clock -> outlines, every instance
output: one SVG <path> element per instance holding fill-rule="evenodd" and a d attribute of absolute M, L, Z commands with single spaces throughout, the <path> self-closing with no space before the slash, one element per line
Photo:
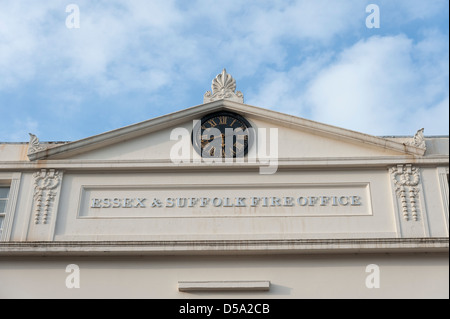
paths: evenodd
<path fill-rule="evenodd" d="M 192 133 L 192 143 L 195 150 L 204 158 L 229 158 L 244 157 L 247 153 L 253 142 L 254 134 L 251 124 L 242 116 L 233 112 L 225 111 L 221 111 L 205 116 L 195 126 Z"/>

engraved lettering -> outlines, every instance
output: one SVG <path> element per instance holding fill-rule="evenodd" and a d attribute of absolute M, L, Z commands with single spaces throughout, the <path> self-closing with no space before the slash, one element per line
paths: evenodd
<path fill-rule="evenodd" d="M 103 200 L 103 204 L 102 208 L 110 208 L 111 206 L 110 199 L 106 198 L 104 199 Z"/>
<path fill-rule="evenodd" d="M 230 198 L 225 198 L 223 206 L 226 207 L 234 207 L 234 204 L 230 203 Z"/>
<path fill-rule="evenodd" d="M 272 197 L 271 200 L 271 206 L 274 207 L 282 206 L 281 201 L 281 199 L 277 197 Z"/>
<path fill-rule="evenodd" d="M 287 207 L 291 207 L 295 205 L 294 202 L 294 198 L 292 197 L 285 197 L 284 200 L 284 204 L 283 206 Z"/>
<path fill-rule="evenodd" d="M 351 205 L 354 206 L 360 206 L 362 205 L 361 200 L 362 199 L 358 196 L 352 196 L 351 199 Z"/>
<path fill-rule="evenodd" d="M 136 198 L 137 204 L 136 202 L 135 208 L 139 208 L 138 207 L 142 208 L 146 208 L 145 203 L 144 205 L 144 201 L 147 199 L 145 198 Z"/>
<path fill-rule="evenodd" d="M 331 197 L 325 196 L 321 196 L 320 199 L 320 205 L 323 206 L 327 206 L 329 204 L 330 198 Z"/>
<path fill-rule="evenodd" d="M 123 202 L 123 208 L 132 208 L 132 199 L 128 198 L 125 198 Z"/>
<path fill-rule="evenodd" d="M 309 206 L 315 206 L 317 204 L 318 198 L 313 196 L 312 196 L 310 197 L 309 198 Z"/>
<path fill-rule="evenodd" d="M 94 198 L 93 200 L 92 198 L 92 203 L 91 208 L 101 208 L 101 204 L 100 206 L 101 201 L 100 199 Z"/>
<path fill-rule="evenodd" d="M 177 206 L 180 207 L 185 207 L 186 205 L 186 198 L 178 198 L 177 201 Z"/>
<path fill-rule="evenodd" d="M 153 201 L 152 206 L 151 204 L 152 208 L 158 208 L 162 207 L 162 204 L 160 200 L 155 198 Z"/>
<path fill-rule="evenodd" d="M 339 204 L 345 206 L 347 206 L 349 203 L 348 197 L 345 196 L 341 196 L 339 199 Z"/>
<path fill-rule="evenodd" d="M 214 197 L 213 202 L 214 207 L 218 207 L 222 206 L 222 199 L 220 198 L 215 198 Z"/>
<path fill-rule="evenodd" d="M 200 207 L 206 207 L 210 201 L 210 199 L 208 198 L 201 198 L 200 201 Z"/>
<path fill-rule="evenodd" d="M 250 205 L 253 207 L 255 207 L 259 205 L 260 199 L 259 197 L 252 197 L 251 200 L 252 204 Z"/>
<path fill-rule="evenodd" d="M 238 199 L 237 197 L 237 202 L 236 207 L 247 207 L 247 205 L 245 203 L 246 198 L 239 197 Z"/>
<path fill-rule="evenodd" d="M 175 206 L 174 199 L 172 198 L 167 198 L 166 201 L 166 207 L 171 208 L 173 208 Z"/>
<path fill-rule="evenodd" d="M 113 203 L 113 208 L 119 208 L 123 205 L 121 205 L 121 200 L 118 198 L 114 198 Z"/>
<path fill-rule="evenodd" d="M 315 209 L 325 209 L 331 206 L 337 207 L 344 206 L 363 206 L 363 197 L 356 195 L 340 196 L 327 196 L 318 194 L 315 196 L 306 196 L 294 197 L 288 196 L 284 197 L 280 196 L 273 196 L 259 197 L 255 196 L 249 197 L 199 197 L 175 198 L 169 197 L 162 201 L 158 198 L 148 199 L 144 197 L 134 198 L 129 197 L 123 198 L 118 197 L 112 198 L 90 198 L 89 207 L 93 209 L 126 208 L 124 209 L 135 208 L 159 208 L 163 207 L 170 208 L 176 207 L 180 208 L 209 207 L 221 207 L 225 208 L 240 207 L 304 207 L 309 206 Z"/>
<path fill-rule="evenodd" d="M 194 207 L 196 204 L 198 200 L 197 198 L 189 198 L 189 207 Z"/>
<path fill-rule="evenodd" d="M 338 206 L 337 202 L 337 198 L 338 197 L 334 196 L 332 198 L 332 206 Z"/>
<path fill-rule="evenodd" d="M 297 201 L 300 206 L 306 206 L 308 203 L 308 199 L 305 197 L 299 197 Z"/>

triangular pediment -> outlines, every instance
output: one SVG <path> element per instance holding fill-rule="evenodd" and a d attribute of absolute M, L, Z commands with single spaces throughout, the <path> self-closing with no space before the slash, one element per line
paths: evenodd
<path fill-rule="evenodd" d="M 424 149 L 390 140 L 324 124 L 302 118 L 227 100 L 219 100 L 190 108 L 95 136 L 61 145 L 48 149 L 43 149 L 29 155 L 30 160 L 58 160 L 65 159 L 88 160 L 141 160 L 170 161 L 170 151 L 176 141 L 170 139 L 171 132 L 176 128 L 184 128 L 192 131 L 193 122 L 211 113 L 226 110 L 240 114 L 248 120 L 254 128 L 278 129 L 278 157 L 285 159 L 312 158 L 322 158 L 394 156 L 424 156 Z"/>

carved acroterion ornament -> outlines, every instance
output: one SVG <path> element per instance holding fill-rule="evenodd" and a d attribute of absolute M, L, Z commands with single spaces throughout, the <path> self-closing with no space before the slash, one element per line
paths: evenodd
<path fill-rule="evenodd" d="M 42 151 L 46 149 L 46 147 L 42 146 L 37 136 L 31 133 L 29 133 L 30 137 L 30 139 L 28 151 L 28 155 L 31 154 L 33 154 Z"/>
<path fill-rule="evenodd" d="M 242 92 L 238 91 L 236 93 L 236 82 L 234 78 L 223 69 L 222 73 L 217 75 L 215 79 L 212 82 L 212 91 L 207 91 L 204 96 L 204 103 L 206 103 L 224 99 L 238 102 L 243 103 L 244 99 Z"/>
<path fill-rule="evenodd" d="M 424 135 L 424 128 L 420 129 L 420 131 L 419 129 L 413 138 L 411 142 L 410 140 L 407 144 L 408 145 L 414 146 L 426 150 L 426 145 Z"/>

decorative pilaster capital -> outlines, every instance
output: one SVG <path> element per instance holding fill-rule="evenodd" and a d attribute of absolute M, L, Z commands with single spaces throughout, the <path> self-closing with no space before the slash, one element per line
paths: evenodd
<path fill-rule="evenodd" d="M 418 215 L 417 196 L 419 193 L 420 174 L 418 168 L 414 167 L 410 164 L 405 165 L 398 165 L 390 168 L 389 171 L 391 175 L 391 178 L 395 187 L 395 192 L 401 203 L 403 216 L 406 221 L 410 220 L 411 214 L 414 221 L 418 221 L 419 217 Z"/>
<path fill-rule="evenodd" d="M 34 191 L 33 195 L 35 203 L 34 210 L 34 218 L 35 224 L 47 224 L 51 217 L 52 207 L 55 197 L 59 191 L 59 187 L 61 183 L 63 173 L 59 171 L 52 169 L 47 170 L 43 168 L 42 170 L 33 174 L 34 182 Z"/>

